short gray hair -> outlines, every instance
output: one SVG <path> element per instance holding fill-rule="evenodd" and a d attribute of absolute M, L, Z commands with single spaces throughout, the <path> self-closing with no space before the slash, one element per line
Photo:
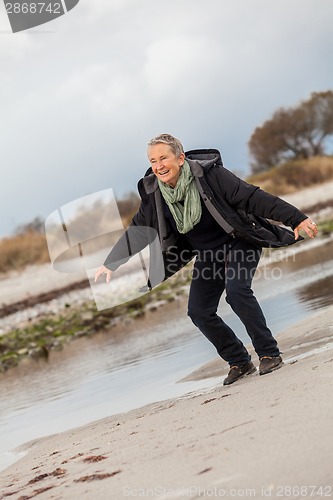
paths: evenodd
<path fill-rule="evenodd" d="M 176 138 L 169 134 L 161 134 L 151 139 L 148 143 L 148 148 L 155 145 L 160 144 L 167 144 L 171 149 L 177 158 L 178 157 L 183 153 L 184 153 L 184 149 L 182 143 Z"/>

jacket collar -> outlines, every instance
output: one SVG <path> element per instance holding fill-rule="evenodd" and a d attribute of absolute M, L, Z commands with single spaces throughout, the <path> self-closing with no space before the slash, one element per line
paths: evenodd
<path fill-rule="evenodd" d="M 218 165 L 223 166 L 222 159 L 220 153 L 217 149 L 199 149 L 195 150 L 192 150 L 185 153 L 187 161 L 191 160 L 199 162 L 204 168 L 209 168 L 214 165 Z"/>
<path fill-rule="evenodd" d="M 147 194 L 150 194 L 156 191 L 158 187 L 158 185 L 157 178 L 154 173 L 150 173 L 149 175 L 146 171 L 145 177 L 142 179 L 144 188 Z M 150 169 L 151 170 L 150 168 L 148 171 L 148 173 Z"/>

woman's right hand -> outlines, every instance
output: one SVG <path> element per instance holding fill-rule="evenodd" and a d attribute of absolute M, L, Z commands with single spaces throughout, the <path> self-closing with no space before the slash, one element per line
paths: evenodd
<path fill-rule="evenodd" d="M 107 268 L 103 265 L 104 266 L 99 267 L 96 272 L 95 275 L 95 282 L 97 282 L 97 281 L 101 275 L 105 274 L 106 276 L 106 282 L 109 283 L 111 279 L 111 277 L 112 271 Z"/>

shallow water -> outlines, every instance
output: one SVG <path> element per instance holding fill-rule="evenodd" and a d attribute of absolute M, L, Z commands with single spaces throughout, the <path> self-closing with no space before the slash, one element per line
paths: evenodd
<path fill-rule="evenodd" d="M 64 351 L 52 354 L 49 361 L 25 364 L 0 378 L 0 471 L 18 458 L 9 451 L 27 441 L 68 429 L 114 414 L 152 402 L 177 396 L 196 389 L 216 385 L 216 378 L 197 382 L 176 383 L 182 378 L 206 362 L 216 357 L 214 348 L 192 324 L 186 314 L 186 298 L 175 304 L 170 304 L 127 327 L 121 332 L 115 330 L 71 343 Z M 267 318 L 268 323 L 273 332 L 277 334 L 298 321 L 311 315 L 313 311 L 333 304 L 333 241 L 332 240 L 291 256 L 281 254 L 283 260 L 263 265 L 257 271 L 253 287 Z M 222 298 L 219 312 L 245 343 L 250 342 L 243 327 Z"/>

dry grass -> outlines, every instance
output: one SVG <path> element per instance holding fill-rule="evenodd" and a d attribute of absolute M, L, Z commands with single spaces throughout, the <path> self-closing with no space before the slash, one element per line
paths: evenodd
<path fill-rule="evenodd" d="M 5 273 L 12 270 L 20 270 L 28 265 L 45 263 L 50 261 L 49 253 L 45 235 L 43 229 L 44 223 L 38 216 L 32 223 L 21 226 L 17 229 L 18 234 L 0 240 L 0 273 Z M 128 225 L 139 206 L 139 196 L 135 193 L 129 193 L 122 199 L 117 201 L 118 207 L 124 226 Z M 84 220 L 84 215 L 79 210 L 76 225 L 81 229 L 81 236 L 85 237 L 89 240 L 89 233 L 85 235 L 84 230 L 87 225 Z M 90 222 L 98 226 L 103 207 L 98 206 L 95 212 L 91 211 L 89 214 Z M 41 222 L 40 230 L 35 230 L 33 227 L 35 221 Z M 80 218 L 84 222 L 79 226 Z M 94 216 L 96 220 L 93 220 Z"/>
<path fill-rule="evenodd" d="M 28 232 L 10 237 L 0 240 L 0 272 L 3 273 L 12 270 L 18 270 L 23 268 L 29 264 L 44 263 L 50 261 L 45 235 L 34 231 L 28 231 Z"/>
<path fill-rule="evenodd" d="M 290 161 L 278 167 L 273 168 L 268 171 L 253 175 L 247 178 L 248 182 L 259 186 L 266 191 L 276 195 L 280 195 L 294 192 L 307 187 L 325 182 L 333 179 L 333 156 L 322 156 L 320 157 L 314 157 L 304 160 L 298 160 Z"/>
<path fill-rule="evenodd" d="M 50 260 L 45 235 L 34 231 L 29 231 L 25 233 L 0 240 L 0 272 L 4 273 L 14 269 L 22 269 L 29 264 L 41 264 Z"/>

